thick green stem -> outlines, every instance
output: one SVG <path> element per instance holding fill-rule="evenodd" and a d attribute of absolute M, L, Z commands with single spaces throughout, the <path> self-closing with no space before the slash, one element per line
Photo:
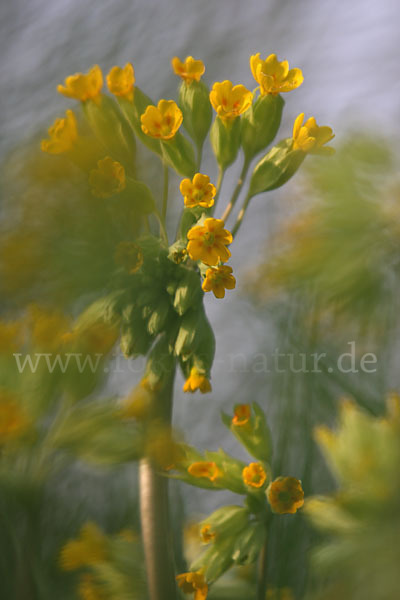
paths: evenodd
<path fill-rule="evenodd" d="M 241 190 L 245 180 L 250 164 L 250 160 L 247 158 L 245 158 L 242 170 L 239 177 L 238 181 L 233 193 L 232 197 L 221 218 L 225 223 L 228 218 L 236 202 Z"/>
<path fill-rule="evenodd" d="M 148 585 L 149 600 L 173 600 L 177 599 L 171 529 L 170 524 L 168 492 L 168 479 L 158 474 L 157 469 L 148 458 L 143 458 L 140 463 L 139 472 L 141 526 Z M 175 367 L 165 376 L 163 388 L 156 393 L 154 417 L 170 425 L 172 413 L 172 396 L 175 371 Z"/>

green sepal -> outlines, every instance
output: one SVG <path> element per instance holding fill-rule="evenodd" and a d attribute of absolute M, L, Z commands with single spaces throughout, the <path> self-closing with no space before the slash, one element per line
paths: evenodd
<path fill-rule="evenodd" d="M 134 90 L 133 101 L 131 101 L 126 98 L 119 97 L 118 102 L 123 113 L 133 129 L 136 135 L 144 145 L 156 154 L 161 155 L 161 150 L 160 141 L 145 134 L 141 127 L 141 122 L 140 118 L 141 116 L 149 105 L 154 105 L 153 101 L 137 87 L 135 85 Z"/>
<path fill-rule="evenodd" d="M 212 110 L 209 98 L 209 91 L 206 85 L 201 81 L 194 81 L 190 83 L 182 82 L 179 93 L 179 106 L 183 115 L 183 124 L 185 128 L 198 147 L 202 146 L 210 128 L 212 119 Z"/>
<path fill-rule="evenodd" d="M 266 95 L 259 96 L 250 109 L 245 112 L 241 119 L 241 142 L 246 159 L 249 161 L 257 154 L 267 147 L 274 139 L 279 129 L 284 105 L 284 101 L 280 95 Z"/>
<path fill-rule="evenodd" d="M 194 152 L 192 144 L 181 134 L 179 132 L 170 140 L 161 140 L 161 145 L 162 155 L 166 163 L 174 169 L 178 174 L 192 178 L 196 171 L 196 165 Z"/>
<path fill-rule="evenodd" d="M 222 412 L 221 417 L 223 423 L 233 434 L 252 456 L 261 461 L 268 463 L 271 459 L 272 448 L 270 431 L 264 413 L 258 404 L 255 401 L 252 405 L 254 415 L 251 416 L 249 422 L 244 425 L 239 426 L 232 423 L 232 417 Z"/>
<path fill-rule="evenodd" d="M 146 365 L 145 374 L 146 378 L 148 379 L 151 386 L 156 387 L 161 382 L 167 374 L 169 374 L 174 367 L 175 360 L 172 354 L 169 352 L 167 336 L 165 335 L 160 336 L 152 348 L 148 356 Z"/>
<path fill-rule="evenodd" d="M 151 335 L 155 335 L 163 331 L 165 325 L 167 321 L 170 310 L 170 303 L 167 294 L 158 301 L 156 309 L 152 311 L 148 319 L 147 326 L 147 330 Z"/>
<path fill-rule="evenodd" d="M 181 270 L 182 274 L 181 278 L 176 288 L 175 294 L 173 302 L 173 306 L 177 313 L 182 316 L 191 307 L 197 305 L 203 294 L 200 284 L 200 278 L 199 273 L 191 269 L 183 267 Z"/>
<path fill-rule="evenodd" d="M 126 358 L 133 358 L 139 355 L 146 355 L 151 345 L 153 338 L 149 333 L 147 329 L 147 324 L 142 316 L 141 311 L 134 309 L 132 312 L 128 321 L 124 321 L 122 325 L 122 332 L 120 345 L 123 353 Z"/>
<path fill-rule="evenodd" d="M 259 522 L 248 524 L 245 530 L 238 535 L 235 540 L 232 552 L 232 558 L 235 564 L 242 565 L 250 564 L 254 563 L 257 559 L 265 541 L 265 529 Z"/>
<path fill-rule="evenodd" d="M 293 141 L 292 138 L 287 138 L 276 145 L 258 162 L 254 170 L 251 178 L 248 196 L 250 198 L 258 194 L 278 188 L 285 184 L 296 172 L 302 163 L 306 155 L 302 150 L 292 150 Z"/>
<path fill-rule="evenodd" d="M 233 122 L 226 123 L 217 116 L 211 128 L 210 136 L 211 144 L 219 166 L 224 170 L 235 161 L 240 145 L 240 118 L 236 118 Z"/>

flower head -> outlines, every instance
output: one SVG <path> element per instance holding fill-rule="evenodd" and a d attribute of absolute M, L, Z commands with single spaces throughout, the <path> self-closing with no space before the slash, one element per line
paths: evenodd
<path fill-rule="evenodd" d="M 224 229 L 224 221 L 213 218 L 206 218 L 202 226 L 195 226 L 190 229 L 187 235 L 189 241 L 187 248 L 190 258 L 195 261 L 199 260 L 210 266 L 216 265 L 220 262 L 226 262 L 230 257 L 232 253 L 225 247 L 233 241 L 232 235 L 228 230 Z"/>
<path fill-rule="evenodd" d="M 88 522 L 83 526 L 77 539 L 69 540 L 62 549 L 60 555 L 60 560 L 61 568 L 66 571 L 78 569 L 83 566 L 96 564 L 105 560 L 107 554 L 106 547 L 106 538 L 99 528 L 93 522 Z"/>
<path fill-rule="evenodd" d="M 106 78 L 108 88 L 111 93 L 118 97 L 126 98 L 132 101 L 133 99 L 133 88 L 135 81 L 134 69 L 132 63 L 127 63 L 123 68 L 116 66 L 112 67 Z"/>
<path fill-rule="evenodd" d="M 206 393 L 211 392 L 211 385 L 207 377 L 199 371 L 196 367 L 192 367 L 190 374 L 185 383 L 183 387 L 183 391 L 193 393 L 198 390 L 202 393 Z"/>
<path fill-rule="evenodd" d="M 297 479 L 293 477 L 279 477 L 272 482 L 271 482 L 267 489 L 267 498 L 273 512 L 280 514 L 284 514 L 289 513 L 294 514 L 304 503 L 304 492 L 301 486 L 301 482 Z"/>
<path fill-rule="evenodd" d="M 97 169 L 90 170 L 89 181 L 91 187 L 91 191 L 94 196 L 101 198 L 107 198 L 124 190 L 126 186 L 125 169 L 120 163 L 108 156 L 103 159 L 99 160 L 97 164 Z"/>
<path fill-rule="evenodd" d="M 251 463 L 243 469 L 242 473 L 242 477 L 244 482 L 247 486 L 257 488 L 261 488 L 264 484 L 267 478 L 267 475 L 263 467 L 260 463 Z"/>
<path fill-rule="evenodd" d="M 61 154 L 72 149 L 78 137 L 76 118 L 72 110 L 67 110 L 65 118 L 56 119 L 52 126 L 48 129 L 49 139 L 43 139 L 41 142 L 41 147 L 42 151 L 52 154 Z"/>
<path fill-rule="evenodd" d="M 234 415 L 232 419 L 232 424 L 236 426 L 242 426 L 246 425 L 249 421 L 251 416 L 251 409 L 250 405 L 246 404 L 239 404 L 234 406 Z"/>
<path fill-rule="evenodd" d="M 100 94 L 103 83 L 103 77 L 102 72 L 99 66 L 97 64 L 91 68 L 87 74 L 79 73 L 69 76 L 65 80 L 65 87 L 58 84 L 57 91 L 65 96 L 79 100 L 84 101 L 91 99 L 96 99 Z"/>
<path fill-rule="evenodd" d="M 140 246 L 132 242 L 125 241 L 118 244 L 114 253 L 114 259 L 116 264 L 123 267 L 129 274 L 134 274 L 139 270 L 143 263 L 143 254 L 142 250 Z"/>
<path fill-rule="evenodd" d="M 202 287 L 203 291 L 208 292 L 212 291 L 216 298 L 224 298 L 225 294 L 225 289 L 235 289 L 236 281 L 232 273 L 232 268 L 223 264 L 222 266 L 209 268 L 206 272 L 206 276 L 203 282 Z"/>
<path fill-rule="evenodd" d="M 213 206 L 216 189 L 214 185 L 210 183 L 210 178 L 206 175 L 200 173 L 196 173 L 192 180 L 188 178 L 181 181 L 180 187 L 180 191 L 184 198 L 184 202 L 185 206 L 190 208 L 198 206 L 206 208 Z"/>
<path fill-rule="evenodd" d="M 303 125 L 304 113 L 299 114 L 294 123 L 293 130 L 293 150 L 301 150 L 304 152 L 312 154 L 329 155 L 333 154 L 335 151 L 333 147 L 325 146 L 334 136 L 332 129 L 327 126 L 318 126 L 314 117 L 310 117 Z"/>
<path fill-rule="evenodd" d="M 200 461 L 191 464 L 188 468 L 188 473 L 194 477 L 206 478 L 213 482 L 222 474 L 215 462 Z"/>
<path fill-rule="evenodd" d="M 210 101 L 217 114 L 224 122 L 228 122 L 234 120 L 244 112 L 250 108 L 253 98 L 252 92 L 242 85 L 233 86 L 232 82 L 225 80 L 226 81 L 214 83 L 213 87 L 210 93 Z"/>
<path fill-rule="evenodd" d="M 174 57 L 171 61 L 172 66 L 174 73 L 182 78 L 185 82 L 185 83 L 189 84 L 193 81 L 199 81 L 201 77 L 204 73 L 205 69 L 204 63 L 200 60 L 196 60 L 192 57 L 188 56 L 183 63 L 178 57 Z"/>
<path fill-rule="evenodd" d="M 183 117 L 182 113 L 175 102 L 171 100 L 160 100 L 157 106 L 151 105 L 147 106 L 146 111 L 141 116 L 141 126 L 144 133 L 151 137 L 164 140 L 168 140 L 174 137 L 182 123 Z"/>
<path fill-rule="evenodd" d="M 20 406 L 16 397 L 7 391 L 0 389 L 0 445 L 15 439 L 25 432 L 29 424 L 29 421 L 26 415 Z"/>
<path fill-rule="evenodd" d="M 204 544 L 207 544 L 214 540 L 216 536 L 216 533 L 212 531 L 212 528 L 210 524 L 206 524 L 201 528 L 200 533 L 200 535 L 201 539 Z"/>
<path fill-rule="evenodd" d="M 208 590 L 208 586 L 202 571 L 198 571 L 196 572 L 189 572 L 180 574 L 176 578 L 179 588 L 186 594 L 194 593 L 194 600 L 205 600 L 207 596 Z"/>
<path fill-rule="evenodd" d="M 276 95 L 284 92 L 288 92 L 300 86 L 303 82 L 304 78 L 301 70 L 297 68 L 289 69 L 288 61 L 278 61 L 276 54 L 271 54 L 264 60 L 260 59 L 260 53 L 250 57 L 250 67 L 254 78 L 260 86 L 260 92 L 262 96 L 267 94 Z"/>

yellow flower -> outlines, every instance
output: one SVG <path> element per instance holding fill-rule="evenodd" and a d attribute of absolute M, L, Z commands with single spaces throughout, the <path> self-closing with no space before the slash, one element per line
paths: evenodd
<path fill-rule="evenodd" d="M 175 102 L 171 100 L 160 100 L 157 106 L 151 105 L 147 106 L 146 111 L 141 116 L 141 126 L 144 133 L 151 137 L 166 140 L 172 139 L 174 137 L 182 123 L 183 117 L 182 113 Z"/>
<path fill-rule="evenodd" d="M 52 154 L 61 154 L 72 149 L 78 136 L 76 118 L 72 110 L 67 110 L 65 118 L 56 119 L 52 126 L 48 129 L 49 139 L 43 139 L 41 142 L 41 147 L 42 151 Z"/>
<path fill-rule="evenodd" d="M 300 113 L 295 120 L 293 128 L 293 150 L 301 150 L 310 154 L 331 155 L 335 152 L 334 148 L 327 146 L 325 146 L 334 136 L 332 129 L 327 126 L 318 126 L 314 117 L 310 117 L 303 125 L 304 113 Z"/>
<path fill-rule="evenodd" d="M 117 265 L 122 266 L 129 274 L 133 274 L 139 270 L 143 263 L 143 253 L 139 245 L 132 242 L 120 242 L 117 246 L 114 255 L 114 259 Z"/>
<path fill-rule="evenodd" d="M 212 291 L 216 298 L 224 298 L 225 294 L 225 289 L 235 289 L 236 281 L 232 273 L 232 268 L 224 265 L 214 268 L 214 267 L 207 269 L 205 278 L 202 285 L 203 291 L 208 292 Z"/>
<path fill-rule="evenodd" d="M 214 203 L 214 198 L 216 193 L 216 189 L 214 185 L 210 183 L 210 178 L 206 175 L 200 173 L 196 173 L 192 180 L 188 178 L 181 181 L 180 187 L 180 191 L 184 198 L 184 203 L 186 207 L 193 207 L 200 206 L 206 208 L 212 207 Z"/>
<path fill-rule="evenodd" d="M 200 461 L 191 464 L 188 468 L 188 472 L 191 476 L 202 478 L 206 478 L 213 482 L 222 474 L 215 462 Z"/>
<path fill-rule="evenodd" d="M 216 536 L 215 532 L 212 531 L 211 525 L 207 524 L 202 527 L 200 531 L 200 535 L 201 539 L 204 544 L 207 544 L 214 540 Z"/>
<path fill-rule="evenodd" d="M 85 574 L 80 578 L 80 582 L 78 588 L 78 592 L 80 597 L 84 600 L 106 600 L 106 597 L 101 588 L 95 581 L 94 577 L 90 574 Z"/>
<path fill-rule="evenodd" d="M 273 512 L 280 514 L 285 514 L 289 513 L 294 514 L 304 503 L 304 492 L 301 486 L 301 481 L 293 477 L 279 477 L 272 482 L 271 482 L 267 489 L 267 498 Z"/>
<path fill-rule="evenodd" d="M 232 419 L 232 424 L 236 426 L 241 426 L 245 425 L 249 422 L 251 415 L 251 409 L 250 405 L 246 404 L 238 404 L 240 405 L 235 405 L 234 410 L 234 415 Z"/>
<path fill-rule="evenodd" d="M 78 569 L 84 566 L 93 565 L 104 561 L 107 555 L 106 538 L 96 524 L 89 522 L 82 527 L 78 538 L 70 540 L 63 546 L 60 555 L 60 565 L 63 570 L 68 571 Z"/>
<path fill-rule="evenodd" d="M 100 198 L 107 198 L 124 190 L 126 186 L 125 170 L 123 166 L 118 162 L 108 156 L 103 159 L 99 160 L 97 164 L 97 169 L 90 170 L 89 181 L 93 195 Z"/>
<path fill-rule="evenodd" d="M 205 67 L 204 63 L 200 60 L 196 60 L 192 57 L 188 56 L 183 63 L 178 57 L 174 57 L 171 61 L 172 67 L 175 74 L 179 76 L 188 84 L 194 81 L 199 81 L 201 77 L 205 71 Z"/>
<path fill-rule="evenodd" d="M 177 576 L 176 578 L 179 587 L 185 594 L 194 593 L 194 600 L 206 600 L 208 591 L 208 586 L 204 576 L 201 570 L 200 571 L 183 573 Z"/>
<path fill-rule="evenodd" d="M 96 99 L 100 94 L 103 83 L 103 77 L 102 72 L 99 66 L 97 64 L 91 68 L 87 74 L 77 73 L 73 75 L 69 76 L 65 79 L 65 87 L 58 84 L 57 91 L 65 96 L 83 101 L 90 99 Z"/>
<path fill-rule="evenodd" d="M 26 415 L 20 407 L 16 397 L 12 394 L 5 390 L 0 389 L 0 445 L 17 438 L 26 431 L 29 425 L 29 421 Z"/>
<path fill-rule="evenodd" d="M 133 88 L 135 81 L 134 69 L 132 63 L 127 63 L 123 68 L 116 66 L 112 67 L 106 78 L 109 91 L 116 96 L 126 98 L 132 101 L 133 99 Z"/>
<path fill-rule="evenodd" d="M 226 81 L 214 83 L 213 87 L 210 93 L 210 101 L 217 114 L 223 121 L 228 122 L 234 120 L 244 112 L 250 108 L 253 98 L 252 92 L 242 85 L 233 86 L 232 82 L 225 80 Z"/>
<path fill-rule="evenodd" d="M 232 235 L 228 230 L 224 229 L 224 223 L 221 219 L 207 218 L 202 226 L 195 226 L 190 229 L 187 235 L 189 241 L 187 247 L 188 252 L 191 259 L 197 261 L 199 260 L 210 266 L 216 265 L 220 262 L 226 262 L 230 257 L 232 253 L 225 247 L 233 241 Z"/>
<path fill-rule="evenodd" d="M 276 95 L 284 92 L 288 92 L 300 86 L 303 82 L 304 78 L 301 70 L 297 68 L 289 69 L 288 61 L 278 61 L 276 54 L 271 54 L 264 60 L 260 59 L 260 53 L 250 57 L 250 67 L 254 78 L 260 86 L 260 91 L 261 95 L 271 94 Z"/>
<path fill-rule="evenodd" d="M 260 463 L 251 463 L 246 467 L 242 470 L 242 476 L 244 483 L 248 486 L 256 488 L 261 488 L 264 484 L 267 478 L 267 475 L 264 469 Z"/>
<path fill-rule="evenodd" d="M 190 374 L 185 383 L 183 387 L 183 391 L 193 393 L 200 389 L 201 393 L 206 393 L 211 392 L 211 385 L 208 379 L 204 374 L 200 373 L 196 367 L 192 367 Z"/>

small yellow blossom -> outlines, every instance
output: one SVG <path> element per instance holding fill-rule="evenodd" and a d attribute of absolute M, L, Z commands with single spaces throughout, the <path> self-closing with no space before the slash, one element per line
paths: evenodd
<path fill-rule="evenodd" d="M 177 576 L 176 579 L 178 583 L 179 588 L 186 594 L 194 593 L 194 600 L 204 600 L 207 598 L 208 590 L 208 586 L 203 573 L 200 569 L 200 571 L 183 573 Z"/>
<path fill-rule="evenodd" d="M 114 255 L 114 259 L 116 264 L 123 267 L 129 274 L 134 274 L 139 270 L 143 263 L 143 253 L 140 246 L 132 242 L 126 242 L 120 242 L 117 246 Z"/>
<path fill-rule="evenodd" d="M 120 163 L 108 156 L 103 159 L 99 160 L 97 164 L 97 169 L 90 170 L 89 181 L 91 187 L 91 191 L 94 196 L 101 198 L 107 198 L 124 190 L 126 186 L 125 169 Z"/>
<path fill-rule="evenodd" d="M 85 566 L 96 564 L 102 562 L 106 559 L 107 555 L 106 538 L 100 529 L 93 522 L 88 522 L 82 527 L 78 538 L 70 540 L 63 546 L 60 555 L 60 564 L 62 569 L 66 571 L 75 570 Z"/>
<path fill-rule="evenodd" d="M 78 587 L 78 591 L 79 595 L 82 600 L 106 600 L 106 596 L 102 589 L 95 581 L 93 575 L 89 574 L 84 574 L 80 579 Z"/>
<path fill-rule="evenodd" d="M 196 367 L 192 367 L 190 374 L 185 383 L 183 387 L 183 391 L 193 393 L 199 389 L 201 393 L 206 393 L 211 392 L 211 385 L 208 379 L 204 374 L 200 373 Z"/>
<path fill-rule="evenodd" d="M 190 208 L 198 206 L 206 208 L 212 207 L 214 203 L 214 198 L 216 193 L 216 189 L 214 185 L 210 183 L 210 178 L 206 175 L 200 173 L 196 173 L 192 180 L 188 178 L 181 181 L 180 187 L 180 191 L 184 199 L 185 206 Z"/>
<path fill-rule="evenodd" d="M 260 86 L 260 92 L 262 96 L 267 94 L 276 95 L 284 92 L 288 92 L 300 86 L 303 82 L 304 78 L 301 70 L 297 68 L 289 69 L 288 61 L 278 61 L 276 54 L 271 54 L 264 60 L 260 59 L 260 53 L 250 57 L 250 67 L 254 78 Z"/>
<path fill-rule="evenodd" d="M 151 105 L 147 106 L 146 111 L 141 116 L 141 126 L 144 133 L 151 137 L 164 140 L 169 140 L 174 137 L 182 123 L 183 119 L 182 113 L 175 102 L 171 100 L 160 100 L 157 106 Z"/>
<path fill-rule="evenodd" d="M 234 120 L 244 112 L 250 108 L 253 98 L 252 92 L 242 85 L 233 86 L 232 82 L 225 80 L 226 81 L 214 83 L 213 87 L 210 93 L 210 101 L 217 114 L 224 122 L 228 122 Z"/>
<path fill-rule="evenodd" d="M 213 532 L 210 524 L 207 524 L 202 527 L 200 531 L 200 535 L 201 539 L 204 544 L 207 544 L 214 540 L 216 536 L 215 532 Z"/>
<path fill-rule="evenodd" d="M 222 474 L 215 462 L 200 461 L 191 464 L 188 468 L 188 472 L 191 476 L 202 478 L 206 478 L 213 482 Z"/>
<path fill-rule="evenodd" d="M 202 226 L 195 226 L 190 229 L 187 235 L 189 241 L 187 247 L 190 258 L 195 261 L 199 260 L 210 266 L 216 265 L 220 262 L 226 262 L 230 257 L 232 253 L 225 247 L 233 241 L 232 235 L 228 230 L 224 229 L 224 221 L 219 219 L 211 218 L 206 218 Z"/>
<path fill-rule="evenodd" d="M 242 476 L 244 483 L 248 486 L 256 488 L 261 488 L 264 484 L 267 478 L 267 475 L 263 467 L 260 463 L 251 463 L 246 467 L 242 470 Z"/>
<path fill-rule="evenodd" d="M 250 405 L 246 404 L 239 404 L 234 406 L 234 415 L 232 419 L 232 424 L 236 426 L 242 426 L 246 425 L 249 421 L 251 417 L 251 409 Z"/>
<path fill-rule="evenodd" d="M 174 73 L 182 78 L 185 82 L 185 83 L 189 84 L 193 81 L 199 81 L 201 77 L 205 71 L 205 67 L 204 63 L 200 60 L 195 60 L 192 56 L 188 56 L 183 63 L 178 57 L 174 57 L 171 61 L 172 66 Z"/>
<path fill-rule="evenodd" d="M 0 389 L 0 445 L 15 439 L 25 432 L 29 425 L 29 421 L 26 415 L 20 406 L 16 397 L 6 390 Z"/>
<path fill-rule="evenodd" d="M 202 287 L 203 291 L 208 292 L 212 291 L 214 293 L 215 297 L 220 299 L 225 297 L 225 289 L 235 289 L 236 281 L 232 273 L 232 268 L 224 265 L 222 266 L 209 268 L 206 272 L 206 276 L 203 282 Z"/>
<path fill-rule="evenodd" d="M 52 126 L 48 129 L 49 139 L 43 139 L 41 142 L 41 150 L 50 154 L 61 154 L 72 149 L 78 137 L 76 118 L 72 110 L 67 110 L 65 118 L 56 119 Z"/>
<path fill-rule="evenodd" d="M 112 67 L 106 78 L 109 91 L 116 96 L 126 98 L 131 101 L 133 100 L 135 77 L 133 65 L 131 63 L 127 63 L 123 68 L 116 66 Z"/>
<path fill-rule="evenodd" d="M 293 130 L 293 150 L 301 150 L 306 153 L 324 155 L 331 155 L 335 152 L 334 148 L 324 145 L 326 144 L 335 137 L 331 128 L 327 126 L 318 126 L 314 117 L 310 117 L 303 125 L 304 113 L 299 114 L 294 123 Z"/>
<path fill-rule="evenodd" d="M 301 486 L 301 481 L 293 477 L 279 477 L 272 482 L 271 482 L 267 489 L 267 498 L 273 512 L 280 514 L 285 514 L 289 513 L 294 514 L 304 503 L 304 492 Z"/>
<path fill-rule="evenodd" d="M 99 66 L 97 64 L 91 68 L 87 74 L 77 73 L 73 75 L 69 76 L 65 79 L 65 87 L 58 84 L 57 91 L 65 96 L 79 100 L 84 101 L 91 99 L 96 99 L 100 94 L 103 83 L 103 77 L 102 72 Z"/>

